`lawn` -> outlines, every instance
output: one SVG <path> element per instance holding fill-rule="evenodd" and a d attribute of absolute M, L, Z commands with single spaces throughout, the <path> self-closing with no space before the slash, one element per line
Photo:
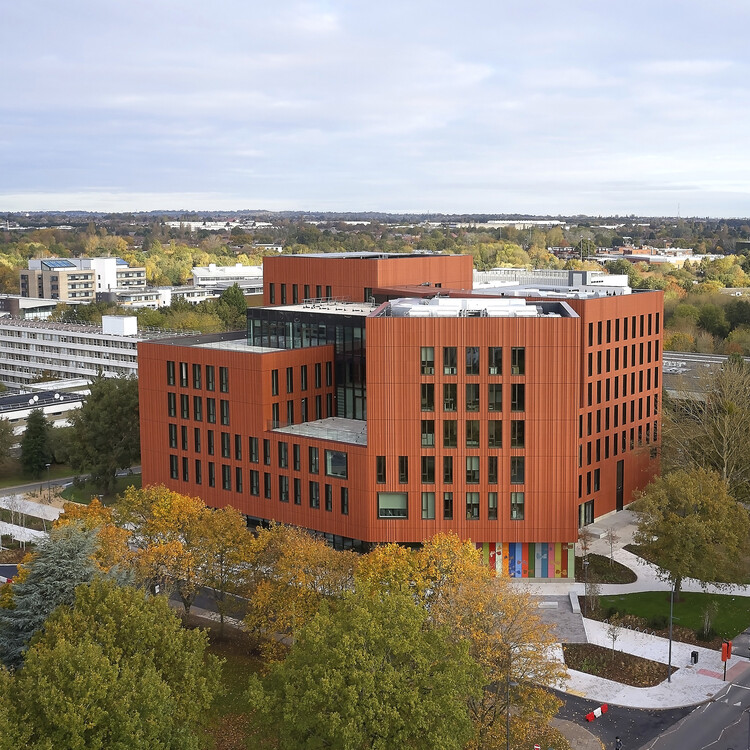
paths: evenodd
<path fill-rule="evenodd" d="M 674 624 L 695 632 L 702 628 L 704 612 L 710 607 L 714 608 L 713 627 L 718 637 L 731 639 L 750 626 L 750 598 L 739 596 L 683 592 L 674 602 Z M 647 592 L 600 597 L 600 612 L 609 614 L 614 609 L 621 615 L 632 615 L 643 619 L 649 627 L 658 630 L 664 629 L 655 624 L 668 618 L 670 594 L 664 591 Z"/>
<path fill-rule="evenodd" d="M 17 460 L 9 460 L 4 463 L 0 472 L 0 488 L 12 487 L 17 485 L 34 484 L 39 484 L 40 487 L 46 487 L 48 480 L 56 480 L 72 476 L 76 473 L 67 464 L 52 464 L 49 471 L 49 478 L 47 471 L 44 471 L 41 477 L 36 478 L 26 474 L 22 470 L 20 464 Z"/>
<path fill-rule="evenodd" d="M 89 504 L 93 498 L 98 496 L 98 490 L 91 482 L 86 482 L 80 486 L 72 485 L 63 490 L 62 496 L 67 500 L 84 504 Z M 110 503 L 130 485 L 140 489 L 142 478 L 140 474 L 133 474 L 116 478 L 115 488 L 112 493 L 105 494 L 103 500 L 106 505 Z"/>

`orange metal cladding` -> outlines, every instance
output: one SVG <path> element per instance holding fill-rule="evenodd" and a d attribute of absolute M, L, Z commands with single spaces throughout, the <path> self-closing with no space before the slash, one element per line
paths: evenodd
<path fill-rule="evenodd" d="M 409 519 L 377 519 L 378 539 L 385 541 L 417 542 L 439 531 L 450 530 L 474 541 L 536 542 L 543 541 L 574 541 L 577 536 L 576 482 L 578 395 L 580 387 L 580 322 L 578 318 L 456 318 L 372 318 L 367 320 L 368 444 L 370 462 L 367 472 L 373 491 L 409 491 Z M 458 419 L 458 448 L 442 448 L 442 418 Z M 525 485 L 510 485 L 510 455 L 526 455 Z M 519 418 L 526 420 L 525 449 L 510 449 L 510 421 Z M 442 388 L 444 383 L 457 383 L 458 394 L 457 412 L 442 413 Z M 423 485 L 420 480 L 420 456 L 436 455 L 435 485 Z M 480 419 L 480 448 L 466 448 L 463 425 L 467 419 Z M 488 346 L 503 346 L 503 376 L 489 375 L 487 353 Z M 465 376 L 464 347 L 480 347 L 480 375 Z M 510 491 L 525 490 L 525 518 L 521 521 L 510 519 Z M 466 412 L 464 396 L 466 383 L 480 383 L 480 412 Z M 421 419 L 435 418 L 435 449 L 420 448 Z M 487 420 L 502 418 L 502 448 L 487 448 Z M 436 491 L 436 520 L 421 520 L 421 491 Z M 526 383 L 526 411 L 511 412 L 510 384 Z M 442 352 L 444 346 L 458 347 L 458 374 L 443 375 Z M 421 412 L 420 383 L 435 383 L 435 413 Z M 503 383 L 502 413 L 487 411 L 489 383 Z M 420 375 L 421 346 L 435 347 L 435 375 Z M 511 375 L 511 347 L 525 347 L 525 375 Z M 466 520 L 465 492 L 480 492 L 479 520 Z M 465 457 L 480 456 L 480 484 L 466 483 Z M 375 485 L 375 459 L 376 455 L 386 455 L 387 484 Z M 499 456 L 498 484 L 487 483 L 487 456 Z M 444 491 L 454 492 L 453 520 L 443 521 L 442 500 Z M 398 483 L 398 456 L 409 456 L 409 484 Z M 453 455 L 454 483 L 443 484 L 442 459 Z M 488 491 L 498 491 L 498 520 L 488 520 Z"/>
<path fill-rule="evenodd" d="M 446 288 L 471 289 L 473 282 L 473 261 L 471 256 L 449 255 L 405 255 L 361 257 L 355 253 L 348 256 L 286 255 L 274 257 L 266 257 L 263 264 L 264 284 L 264 305 L 283 304 L 282 289 L 283 284 L 287 304 L 293 304 L 295 286 L 297 291 L 297 299 L 301 302 L 304 297 L 339 297 L 354 301 L 365 301 L 365 289 L 427 283 L 432 285 L 439 284 Z M 271 284 L 275 290 L 271 301 Z M 309 294 L 305 293 L 306 286 Z"/>
<path fill-rule="evenodd" d="M 365 509 L 354 499 L 364 495 L 365 476 L 356 469 L 358 458 L 364 454 L 365 447 L 324 440 L 297 437 L 268 429 L 272 416 L 272 403 L 279 403 L 282 420 L 286 417 L 286 400 L 294 401 L 295 421 L 299 421 L 302 399 L 307 397 L 310 414 L 314 415 L 315 397 L 320 395 L 325 416 L 326 396 L 334 391 L 322 381 L 321 388 L 315 388 L 314 365 L 320 363 L 323 371 L 334 354 L 331 346 L 291 350 L 240 350 L 151 342 L 139 344 L 139 383 L 143 485 L 162 484 L 188 495 L 199 496 L 211 507 L 233 506 L 246 515 L 293 524 L 330 533 L 350 536 L 364 525 Z M 326 449 L 347 451 L 349 467 L 347 480 L 325 476 L 324 457 Z M 228 399 L 230 403 L 229 425 L 207 424 L 206 397 Z M 313 445 L 320 450 L 319 474 L 309 472 L 308 449 Z M 320 483 L 320 509 L 310 508 L 309 481 Z M 279 475 L 289 476 L 290 502 L 280 502 Z M 205 365 L 215 366 L 216 385 L 213 393 L 206 390 Z M 260 475 L 260 492 L 257 497 L 250 494 L 249 471 L 258 471 Z M 232 490 L 222 489 L 221 468 L 224 464 L 231 467 Z M 349 516 L 341 515 L 340 490 L 343 486 L 349 489 Z M 249 453 L 250 436 L 259 440 L 259 461 L 251 464 Z M 219 367 L 228 367 L 228 393 L 219 392 Z M 288 469 L 279 469 L 279 442 L 288 445 Z M 174 361 L 177 372 L 174 386 L 167 386 L 166 361 Z M 230 459 L 221 455 L 221 432 L 230 432 Z M 169 418 L 167 408 L 167 392 L 176 393 L 177 415 Z M 180 387 L 179 362 L 188 363 L 189 387 Z M 333 493 L 333 508 L 330 513 L 324 509 L 325 484 L 331 484 Z M 201 389 L 192 388 L 192 364 L 202 367 Z M 190 419 L 181 419 L 180 398 L 183 394 L 190 398 Z M 294 477 L 301 481 L 302 503 L 295 506 L 292 496 Z M 195 421 L 193 396 L 204 398 L 202 421 Z M 294 368 L 294 393 L 286 394 L 286 367 Z M 177 425 L 178 448 L 169 447 L 169 423 Z M 293 446 L 300 445 L 301 470 L 293 470 Z M 170 454 L 178 457 L 178 479 L 170 478 Z M 216 487 L 208 486 L 208 461 L 216 466 Z M 300 368 L 308 366 L 308 390 L 301 391 Z M 215 432 L 215 455 L 208 456 L 208 429 Z M 279 394 L 272 396 L 271 371 L 278 370 Z M 271 474 L 271 499 L 264 497 L 264 473 Z M 202 461 L 202 483 L 195 483 L 195 459 Z M 264 464 L 263 440 L 270 440 L 269 465 Z M 236 468 L 242 469 L 243 490 L 236 492 Z M 182 457 L 188 458 L 189 480 L 182 479 Z M 187 427 L 188 449 L 182 450 L 180 430 Z M 195 451 L 194 431 L 197 427 L 201 434 L 201 451 Z M 235 435 L 240 435 L 242 451 L 240 460 L 235 455 Z"/>
<path fill-rule="evenodd" d="M 658 471 L 658 460 L 654 457 L 661 443 L 661 359 L 663 332 L 663 293 L 658 290 L 584 300 L 570 299 L 567 303 L 581 316 L 581 386 L 579 394 L 582 432 L 579 436 L 582 464 L 580 471 L 582 494 L 579 503 L 594 499 L 594 516 L 599 517 L 617 509 L 617 462 L 623 461 L 622 501 L 625 505 L 632 501 L 634 492 L 643 488 Z M 595 491 L 593 480 L 588 493 L 588 473 L 600 469 L 601 490 Z M 591 435 L 587 428 L 591 414 Z M 631 447 L 631 429 L 635 439 Z M 589 355 L 591 359 L 591 372 L 589 376 Z M 625 432 L 625 449 L 621 439 Z M 589 463 L 589 442 L 591 446 L 591 459 Z M 592 393 L 589 405 L 589 385 Z"/>

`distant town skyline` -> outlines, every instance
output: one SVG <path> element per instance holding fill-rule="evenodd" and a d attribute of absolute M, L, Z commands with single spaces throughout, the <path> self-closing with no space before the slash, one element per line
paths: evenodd
<path fill-rule="evenodd" d="M 472 0 L 459 6 L 415 0 L 406 3 L 280 2 L 275 4 L 162 0 L 158 3 L 31 0 L 5 8 L 6 39 L 0 53 L 4 81 L 0 109 L 0 211 L 67 210 L 281 210 L 685 216 L 750 217 L 750 74 L 746 31 L 750 26 L 750 5 L 733 0 L 593 3 L 582 0 L 494 3 Z"/>

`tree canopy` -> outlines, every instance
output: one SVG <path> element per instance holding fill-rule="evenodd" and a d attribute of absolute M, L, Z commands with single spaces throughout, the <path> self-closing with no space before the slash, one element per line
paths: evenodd
<path fill-rule="evenodd" d="M 91 383 L 91 391 L 81 408 L 73 413 L 70 440 L 70 461 L 74 469 L 89 473 L 92 481 L 104 493 L 114 488 L 117 470 L 128 468 L 140 460 L 140 444 L 138 398 L 138 381 L 134 378 L 109 378 L 99 377 Z"/>
<path fill-rule="evenodd" d="M 747 510 L 729 494 L 726 482 L 718 473 L 700 467 L 675 471 L 657 478 L 648 485 L 632 508 L 637 512 L 639 525 L 635 537 L 636 543 L 643 546 L 645 557 L 656 562 L 663 578 L 672 582 L 678 592 L 683 578 L 695 578 L 702 582 L 732 582 L 742 575 L 741 562 L 748 553 L 750 522 Z"/>
<path fill-rule="evenodd" d="M 48 435 L 49 431 L 49 423 L 41 409 L 33 409 L 27 418 L 26 427 L 21 443 L 21 462 L 25 471 L 35 478 L 39 478 L 51 460 Z"/>

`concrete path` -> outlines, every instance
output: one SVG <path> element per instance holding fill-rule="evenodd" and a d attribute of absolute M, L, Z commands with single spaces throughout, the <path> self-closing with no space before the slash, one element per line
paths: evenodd
<path fill-rule="evenodd" d="M 539 607 L 537 613 L 543 622 L 553 627 L 558 641 L 568 643 L 587 643 L 587 638 L 581 614 L 573 612 L 569 596 L 546 596 L 537 598 L 538 604 L 545 603 L 556 604 L 556 607 Z"/>

